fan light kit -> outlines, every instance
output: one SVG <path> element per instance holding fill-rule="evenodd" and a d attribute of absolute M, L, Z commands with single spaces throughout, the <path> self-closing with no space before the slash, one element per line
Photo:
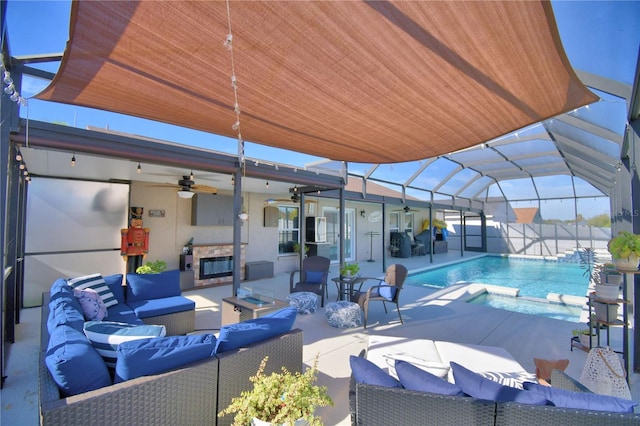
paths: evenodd
<path fill-rule="evenodd" d="M 195 193 L 191 191 L 184 190 L 180 190 L 177 192 L 178 196 L 178 197 L 182 198 L 189 199 L 193 197 Z"/>

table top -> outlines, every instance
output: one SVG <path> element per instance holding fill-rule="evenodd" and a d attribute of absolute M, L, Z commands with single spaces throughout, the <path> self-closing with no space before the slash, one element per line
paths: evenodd
<path fill-rule="evenodd" d="M 245 298 L 240 298 L 235 296 L 221 299 L 225 302 L 235 305 L 239 306 L 256 311 L 263 309 L 268 309 L 279 308 L 289 306 L 289 303 L 276 299 L 270 299 L 267 301 L 262 301 L 262 303 L 253 303 L 252 299 L 251 297 Z"/>
<path fill-rule="evenodd" d="M 359 282 L 368 279 L 364 277 L 355 276 L 357 277 L 343 276 L 339 276 L 331 279 L 333 281 L 337 283 L 341 282 L 351 284 Z"/>

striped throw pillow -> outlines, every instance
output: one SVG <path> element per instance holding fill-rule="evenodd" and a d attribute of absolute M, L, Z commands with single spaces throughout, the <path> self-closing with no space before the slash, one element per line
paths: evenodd
<path fill-rule="evenodd" d="M 108 308 L 117 304 L 118 302 L 115 296 L 106 283 L 101 274 L 97 273 L 66 280 L 68 284 L 75 289 L 81 290 L 88 288 L 95 290 L 99 294 L 105 305 Z"/>
<path fill-rule="evenodd" d="M 163 337 L 166 335 L 166 330 L 164 325 L 137 325 L 125 323 L 104 321 L 87 321 L 84 325 L 84 332 L 91 344 L 102 357 L 108 367 L 115 368 L 117 357 L 117 349 L 119 344 L 124 342 L 148 338 Z"/>

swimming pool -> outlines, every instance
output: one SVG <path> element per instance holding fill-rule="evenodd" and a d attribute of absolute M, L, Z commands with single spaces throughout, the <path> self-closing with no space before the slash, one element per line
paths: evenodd
<path fill-rule="evenodd" d="M 409 275 L 406 281 L 408 285 L 444 288 L 461 281 L 487 284 L 520 289 L 519 295 L 544 299 L 550 293 L 578 296 L 585 296 L 588 288 L 588 278 L 583 275 L 584 271 L 578 264 L 544 260 L 518 258 L 502 256 L 485 256 L 482 257 Z"/>
<path fill-rule="evenodd" d="M 574 305 L 555 303 L 550 303 L 544 300 L 535 300 L 505 296 L 489 293 L 484 293 L 467 300 L 468 303 L 479 304 L 505 310 L 567 321 L 576 322 L 580 322 L 582 307 Z"/>

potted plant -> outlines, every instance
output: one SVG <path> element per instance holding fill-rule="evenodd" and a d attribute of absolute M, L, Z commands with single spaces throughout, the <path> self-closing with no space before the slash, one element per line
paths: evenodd
<path fill-rule="evenodd" d="M 163 272 L 166 270 L 167 266 L 166 262 L 160 260 L 152 262 L 147 262 L 141 266 L 136 269 L 136 274 L 155 274 Z"/>
<path fill-rule="evenodd" d="M 255 425 L 301 425 L 305 424 L 314 425 L 322 425 L 321 420 L 314 415 L 316 407 L 334 405 L 325 388 L 314 384 L 317 379 L 317 367 L 318 357 L 316 357 L 313 367 L 308 369 L 303 373 L 291 373 L 283 367 L 280 373 L 263 374 L 269 357 L 267 355 L 262 361 L 255 376 L 251 376 L 250 380 L 253 384 L 253 390 L 242 392 L 240 396 L 234 398 L 229 406 L 219 413 L 219 417 L 235 413 L 234 425 L 238 426 Z"/>
<path fill-rule="evenodd" d="M 356 262 L 350 264 L 346 263 L 342 266 L 340 270 L 340 274 L 345 277 L 355 277 L 358 273 L 360 269 L 359 264 Z"/>
<path fill-rule="evenodd" d="M 574 329 L 572 332 L 573 336 L 577 336 L 580 344 L 587 348 L 595 347 L 597 344 L 597 335 L 591 331 L 588 327 L 584 329 Z"/>
<path fill-rule="evenodd" d="M 294 242 L 293 248 L 294 252 L 299 253 L 300 253 L 300 244 L 296 242 L 295 244 Z M 305 243 L 304 248 L 304 255 L 306 256 L 310 248 Z"/>
<path fill-rule="evenodd" d="M 640 236 L 627 231 L 621 231 L 609 241 L 607 247 L 613 258 L 614 262 L 619 270 L 632 272 L 638 270 L 638 266 L 640 255 Z"/>

